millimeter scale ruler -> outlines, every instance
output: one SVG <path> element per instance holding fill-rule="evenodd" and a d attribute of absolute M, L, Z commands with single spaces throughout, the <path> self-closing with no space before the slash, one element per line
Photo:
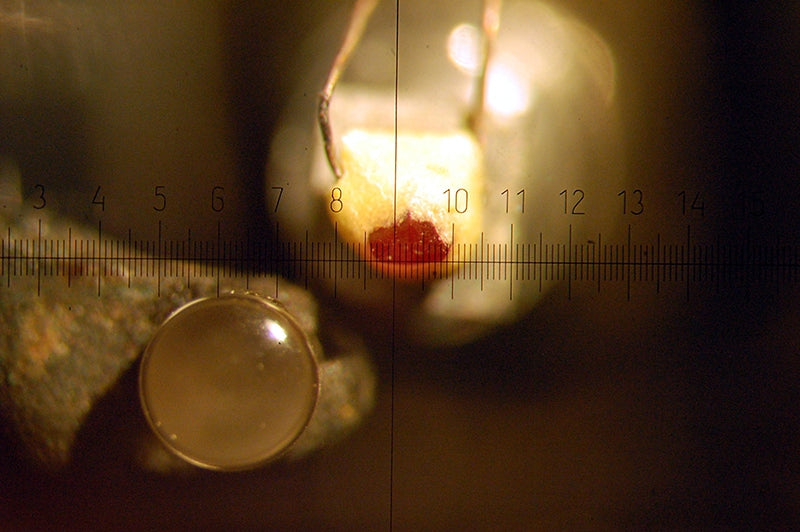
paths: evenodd
<path fill-rule="evenodd" d="M 590 241 L 573 241 L 573 226 L 568 223 L 568 239 L 559 241 L 540 231 L 532 241 L 516 241 L 514 224 L 509 225 L 507 241 L 491 241 L 482 234 L 479 242 L 456 244 L 443 263 L 397 275 L 399 280 L 425 288 L 426 283 L 443 282 L 451 284 L 451 297 L 458 298 L 459 285 L 480 283 L 481 289 L 491 284 L 506 284 L 509 299 L 513 300 L 520 286 L 528 283 L 540 291 L 555 283 L 564 285 L 563 295 L 571 299 L 574 285 L 589 285 L 599 293 L 622 290 L 629 301 L 640 289 L 658 293 L 680 289 L 688 300 L 696 290 L 719 292 L 732 289 L 778 292 L 796 289 L 800 281 L 800 245 L 783 236 L 772 236 L 769 242 L 754 236 L 731 239 L 716 235 L 711 239 L 695 236 L 696 226 L 686 224 L 683 238 L 640 231 L 630 223 L 615 236 L 606 236 L 601 230 Z M 15 290 L 20 279 L 35 279 L 38 296 L 44 283 L 59 283 L 68 290 L 75 278 L 91 278 L 96 284 L 98 298 L 103 295 L 103 279 L 110 277 L 133 279 L 183 279 L 188 287 L 198 277 L 234 281 L 247 289 L 251 278 L 269 278 L 275 280 L 275 296 L 280 296 L 280 278 L 290 279 L 307 287 L 322 281 L 332 284 L 336 298 L 341 285 L 366 291 L 390 277 L 359 247 L 339 241 L 334 223 L 328 239 L 281 240 L 280 224 L 274 223 L 271 238 L 256 240 L 245 234 L 240 238 L 223 237 L 223 223 L 217 222 L 217 239 L 194 239 L 190 227 L 182 239 L 162 238 L 162 222 L 156 221 L 156 238 L 138 239 L 130 229 L 125 237 L 105 234 L 101 220 L 92 229 L 63 226 L 56 231 L 40 218 L 34 218 L 29 225 L 35 234 L 7 224 L 0 239 L 0 289 Z"/>

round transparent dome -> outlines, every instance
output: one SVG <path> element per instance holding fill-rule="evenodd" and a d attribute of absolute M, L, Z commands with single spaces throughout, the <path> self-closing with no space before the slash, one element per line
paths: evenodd
<path fill-rule="evenodd" d="M 213 469 L 234 470 L 257 466 L 278 456 L 302 433 L 315 407 L 319 386 L 317 362 L 305 334 L 286 310 L 274 301 L 250 294 L 228 294 L 220 297 L 196 300 L 179 309 L 166 320 L 147 347 L 140 366 L 140 396 L 144 412 L 153 430 L 171 451 L 195 465 Z"/>

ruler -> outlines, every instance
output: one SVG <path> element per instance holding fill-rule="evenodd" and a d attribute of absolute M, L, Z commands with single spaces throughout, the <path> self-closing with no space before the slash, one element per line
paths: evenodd
<path fill-rule="evenodd" d="M 541 290 L 554 284 L 564 284 L 563 296 L 571 299 L 573 286 L 588 285 L 599 293 L 624 290 L 627 300 L 643 289 L 657 294 L 680 287 L 688 300 L 695 291 L 762 290 L 777 292 L 796 289 L 800 281 L 800 246 L 788 238 L 775 236 L 770 243 L 755 237 L 728 239 L 716 234 L 712 240 L 695 237 L 696 228 L 687 223 L 682 238 L 643 231 L 629 223 L 620 235 L 607 235 L 600 231 L 589 241 L 572 241 L 573 227 L 569 224 L 567 241 L 539 231 L 533 240 L 519 241 L 514 239 L 515 227 L 510 224 L 506 241 L 491 241 L 482 234 L 479 242 L 457 244 L 443 263 L 399 276 L 401 282 L 423 286 L 435 282 L 452 284 L 452 297 L 458 297 L 458 287 L 465 284 L 506 285 L 509 299 L 513 299 L 522 285 Z M 92 278 L 96 283 L 98 297 L 102 296 L 104 278 L 184 279 L 187 286 L 196 278 L 237 279 L 247 288 L 251 278 L 275 278 L 277 294 L 281 277 L 291 279 L 308 287 L 322 281 L 334 283 L 334 297 L 338 297 L 340 285 L 367 291 L 376 284 L 390 279 L 361 248 L 338 241 L 334 225 L 329 239 L 312 239 L 307 231 L 305 240 L 282 240 L 280 226 L 275 222 L 270 239 L 254 239 L 245 234 L 239 238 L 223 237 L 222 222 L 217 222 L 217 239 L 194 239 L 191 228 L 185 229 L 186 238 L 162 238 L 163 224 L 156 221 L 156 238 L 138 239 L 130 229 L 125 236 L 106 235 L 101 220 L 92 228 L 67 225 L 54 230 L 43 218 L 33 218 L 28 225 L 36 233 L 6 224 L 0 239 L 0 288 L 15 290 L 19 278 L 35 279 L 38 294 L 43 283 L 60 283 L 68 289 L 75 278 Z"/>

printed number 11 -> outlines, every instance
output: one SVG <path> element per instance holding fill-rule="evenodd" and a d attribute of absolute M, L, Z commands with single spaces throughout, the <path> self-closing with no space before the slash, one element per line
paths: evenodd
<path fill-rule="evenodd" d="M 516 196 L 520 197 L 520 212 L 523 213 L 525 212 L 525 191 L 526 190 L 522 189 L 516 193 Z M 505 212 L 507 213 L 509 212 L 510 194 L 508 189 L 506 189 L 500 194 L 505 197 Z"/>

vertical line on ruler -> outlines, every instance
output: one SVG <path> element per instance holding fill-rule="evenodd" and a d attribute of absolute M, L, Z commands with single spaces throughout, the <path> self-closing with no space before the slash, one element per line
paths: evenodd
<path fill-rule="evenodd" d="M 7 267 L 6 268 L 6 263 L 8 256 L 6 249 L 6 239 L 0 239 L 0 275 L 5 276 Z M 8 229 L 10 232 L 10 227 Z"/>
<path fill-rule="evenodd" d="M 243 242 L 241 238 L 235 238 L 230 240 L 229 249 L 230 270 L 236 279 L 245 275 L 242 269 L 243 267 Z"/>
<path fill-rule="evenodd" d="M 101 293 L 101 289 L 102 271 L 100 265 L 101 260 L 100 257 L 101 253 L 102 231 L 102 221 L 98 219 L 98 233 L 96 242 L 92 242 L 92 254 L 94 259 L 92 262 L 93 264 L 92 273 L 97 276 L 97 296 L 100 297 Z"/>
<path fill-rule="evenodd" d="M 108 260 L 108 240 L 100 240 L 100 248 L 102 256 L 102 266 L 101 270 L 103 277 L 108 276 L 109 261 Z"/>
<path fill-rule="evenodd" d="M 309 250 L 310 254 L 310 263 L 311 275 L 313 279 L 319 279 L 319 261 L 317 260 L 319 255 L 319 241 L 311 243 Z"/>
<path fill-rule="evenodd" d="M 634 245 L 635 257 L 635 270 L 634 281 L 649 281 L 647 269 L 647 263 L 649 256 L 647 245 L 641 242 Z"/>
<path fill-rule="evenodd" d="M 590 266 L 590 261 L 593 260 L 595 249 L 593 245 L 590 247 L 591 242 L 585 242 L 582 246 L 582 250 L 581 255 L 582 259 L 581 274 L 581 281 L 593 281 L 594 277 L 592 276 L 593 270 Z"/>
<path fill-rule="evenodd" d="M 628 224 L 627 231 L 627 252 L 623 254 L 626 265 L 627 272 L 626 279 L 626 298 L 629 302 L 631 298 L 631 277 L 632 273 L 631 268 L 632 263 L 631 262 L 632 253 L 631 240 L 631 226 L 632 225 Z"/>
<path fill-rule="evenodd" d="M 13 265 L 13 256 L 12 239 L 12 235 L 10 225 L 8 228 L 8 238 L 7 243 L 8 247 L 7 266 L 7 287 L 10 287 L 11 272 Z"/>
<path fill-rule="evenodd" d="M 86 252 L 89 253 L 89 264 L 91 264 L 91 276 L 97 276 L 99 284 L 100 276 L 100 261 L 99 259 L 100 255 L 97 243 L 100 239 L 99 230 L 98 233 L 98 237 L 86 242 Z M 100 286 L 98 283 L 97 288 L 97 295 L 100 296 Z M 89 271 L 88 265 L 86 270 Z"/>
<path fill-rule="evenodd" d="M 55 262 L 54 243 L 53 239 L 41 238 L 40 253 L 41 269 L 42 267 L 44 277 L 49 277 L 54 275 Z"/>
<path fill-rule="evenodd" d="M 308 289 L 309 283 L 309 270 L 310 266 L 313 267 L 313 263 L 309 263 L 312 257 L 313 253 L 313 249 L 309 245 L 309 232 L 306 228 L 305 235 L 305 250 L 302 255 L 303 259 L 304 283 L 305 288 Z"/>
<path fill-rule="evenodd" d="M 599 267 L 597 273 L 597 292 L 600 293 L 600 280 L 607 281 L 608 267 L 606 263 L 606 248 L 609 245 L 603 246 L 603 233 L 597 233 L 597 258 Z"/>
<path fill-rule="evenodd" d="M 10 258 L 9 265 L 9 287 L 10 285 L 10 277 L 16 277 L 17 275 L 18 260 L 17 247 L 17 243 L 16 239 L 9 241 Z M 9 237 L 11 237 L 11 232 L 9 228 Z"/>
<path fill-rule="evenodd" d="M 241 239 L 232 238 L 228 242 L 227 246 L 228 248 L 228 267 L 229 275 L 237 279 L 243 275 L 242 269 L 242 243 Z"/>
<path fill-rule="evenodd" d="M 597 290 L 599 294 L 601 291 L 601 278 L 603 274 L 601 261 L 602 239 L 602 235 L 599 231 L 598 235 L 598 239 L 593 249 L 592 256 L 593 254 L 593 268 L 596 276 L 597 286 Z"/>
<path fill-rule="evenodd" d="M 486 272 L 485 281 L 490 279 L 495 280 L 497 259 L 496 254 L 496 243 L 485 242 L 485 247 Z"/>
<path fill-rule="evenodd" d="M 480 250 L 478 258 L 480 265 L 480 288 L 482 292 L 484 288 L 484 281 L 485 265 L 486 257 L 484 245 L 484 234 L 485 233 L 481 232 L 480 245 Z M 488 267 L 486 273 L 488 276 Z"/>
<path fill-rule="evenodd" d="M 572 276 L 572 260 L 573 256 L 572 249 L 572 225 L 570 222 L 568 229 L 568 236 L 567 265 L 567 276 L 568 296 L 568 300 L 571 300 Z"/>
<path fill-rule="evenodd" d="M 332 255 L 332 270 L 334 290 L 334 298 L 336 298 L 338 294 L 338 277 L 339 267 L 338 260 L 339 262 L 338 243 L 338 220 L 334 224 L 334 237 Z"/>
<path fill-rule="evenodd" d="M 229 274 L 238 279 L 242 274 L 241 268 L 242 264 L 241 260 L 242 252 L 241 239 L 232 238 L 228 242 L 228 250 Z"/>
<path fill-rule="evenodd" d="M 199 254 L 201 258 L 200 268 L 200 277 L 209 277 L 214 278 L 214 270 L 215 266 L 213 254 L 213 242 L 210 240 L 201 240 L 196 243 Z"/>
<path fill-rule="evenodd" d="M 104 240 L 101 240 L 102 254 L 102 273 L 104 277 L 110 276 L 110 267 L 113 266 L 113 263 L 109 261 L 109 240 L 108 239 Z M 113 243 L 112 241 L 112 247 Z M 113 253 L 113 247 L 112 248 Z"/>
<path fill-rule="evenodd" d="M 352 264 L 351 261 L 351 246 L 347 246 L 343 245 L 341 249 L 343 256 L 343 269 L 340 274 L 344 280 L 354 279 L 357 278 L 355 270 L 351 271 Z"/>
<path fill-rule="evenodd" d="M 5 242 L 5 273 L 7 276 L 7 286 L 10 287 L 11 272 L 13 267 L 12 263 L 13 259 L 12 233 L 9 225 L 7 232 L 7 239 Z"/>
<path fill-rule="evenodd" d="M 286 243 L 287 249 L 286 251 L 289 257 L 291 268 L 288 276 L 294 279 L 298 278 L 301 265 L 299 258 L 302 248 L 299 242 L 295 240 Z"/>
<path fill-rule="evenodd" d="M 565 264 L 561 254 L 562 249 L 562 245 L 557 241 L 550 244 L 550 281 L 560 281 L 564 272 Z"/>
<path fill-rule="evenodd" d="M 652 261 L 652 246 L 645 242 L 640 245 L 640 258 L 641 262 L 640 273 L 641 278 L 648 283 L 652 282 L 652 272 L 650 268 L 650 265 Z"/>
<path fill-rule="evenodd" d="M 559 281 L 563 279 L 566 273 L 566 266 L 565 262 L 566 256 L 566 251 L 561 244 L 555 243 L 554 246 L 555 270 L 554 279 Z"/>
<path fill-rule="evenodd" d="M 153 248 L 155 248 L 155 242 L 148 239 L 144 241 L 144 249 L 140 248 L 140 264 L 143 263 L 145 274 L 148 278 L 155 275 L 155 267 L 156 261 L 152 260 L 155 254 L 155 249 L 151 249 L 151 243 L 153 244 Z"/>
<path fill-rule="evenodd" d="M 161 285 L 162 245 L 162 221 L 158 219 L 157 242 L 157 246 L 154 259 L 156 264 L 157 288 L 157 297 L 161 297 Z"/>
<path fill-rule="evenodd" d="M 357 254 L 356 259 L 358 262 L 360 274 L 363 274 L 363 290 L 366 291 L 367 287 L 367 280 L 369 272 L 369 262 L 371 255 L 368 245 L 368 239 L 366 229 L 364 233 L 363 243 L 358 244 L 363 247 Z"/>
<path fill-rule="evenodd" d="M 526 273 L 525 279 L 529 281 L 532 280 L 531 273 L 533 269 L 533 276 L 535 276 L 535 269 L 533 266 L 533 262 L 535 259 L 535 255 L 536 251 L 535 244 L 533 244 L 533 249 L 532 251 L 530 242 L 527 246 L 526 260 L 527 264 Z"/>
<path fill-rule="evenodd" d="M 322 253 L 321 257 L 323 261 L 323 268 L 322 270 L 324 279 L 330 279 L 333 266 L 331 259 L 332 255 L 331 247 L 332 243 L 329 241 L 325 241 L 322 246 Z"/>
<path fill-rule="evenodd" d="M 68 240 L 67 261 L 68 259 L 67 268 L 67 283 L 68 289 L 71 285 L 72 267 L 73 262 L 72 259 L 72 229 L 70 226 L 68 229 Z M 9 236 L 10 234 L 10 228 L 9 230 Z"/>
<path fill-rule="evenodd" d="M 661 278 L 661 242 L 660 231 L 657 235 L 655 253 L 655 265 L 656 287 L 656 293 L 659 294 L 660 292 Z"/>
<path fill-rule="evenodd" d="M 229 276 L 228 268 L 226 240 L 225 240 L 220 237 L 218 240 L 218 244 L 219 268 L 218 275 L 220 285 L 221 287 L 221 279 Z"/>
<path fill-rule="evenodd" d="M 42 222 L 40 217 L 38 220 L 37 248 L 36 255 L 37 253 L 37 296 L 41 296 L 41 271 L 43 266 L 41 249 L 42 243 L 41 233 L 42 229 Z"/>
<path fill-rule="evenodd" d="M 127 259 L 128 279 L 127 284 L 129 289 L 131 287 L 131 283 L 133 272 L 134 263 L 133 262 L 132 239 L 132 231 L 129 227 L 128 231 L 127 248 Z"/>
<path fill-rule="evenodd" d="M 542 268 L 543 264 L 542 262 L 543 254 L 543 234 L 544 233 L 540 232 L 539 237 L 539 251 L 538 249 L 539 255 L 538 263 L 539 275 L 539 292 L 541 292 L 543 287 L 542 286 L 542 280 L 543 272 Z M 534 273 L 535 275 L 535 268 Z"/>
<path fill-rule="evenodd" d="M 544 269 L 542 277 L 543 278 L 547 277 L 548 281 L 551 278 L 546 276 L 548 276 L 548 267 L 550 262 L 549 259 L 549 254 L 548 250 L 549 246 L 542 246 L 544 255 L 544 259 L 543 261 L 544 265 Z"/>
<path fill-rule="evenodd" d="M 11 263 L 12 265 L 12 276 L 16 277 L 22 274 L 23 268 L 21 263 L 22 257 L 22 240 L 14 238 L 13 242 L 12 259 Z"/>
<path fill-rule="evenodd" d="M 468 267 L 468 271 L 464 273 L 464 275 L 459 276 L 459 279 L 465 279 L 472 280 L 474 273 L 473 248 L 473 244 L 469 243 L 464 254 L 467 262 Z"/>
<path fill-rule="evenodd" d="M 196 265 L 194 257 L 192 240 L 191 235 L 191 230 L 190 228 L 187 229 L 186 250 L 186 256 L 188 261 L 188 265 L 186 269 L 186 287 L 188 291 L 191 286 L 191 279 L 193 272 L 196 274 Z"/>
<path fill-rule="evenodd" d="M 9 262 L 9 254 L 10 252 L 7 248 L 8 240 L 4 239 L 0 243 L 0 248 L 2 248 L 2 257 L 0 257 L 0 272 L 4 277 L 10 269 L 8 262 Z M 10 226 L 8 229 L 9 237 L 10 240 Z M 10 285 L 10 276 L 8 282 Z"/>
<path fill-rule="evenodd" d="M 579 257 L 580 264 L 580 281 L 585 281 L 585 274 L 584 270 L 586 263 L 586 256 L 588 256 L 588 251 L 585 243 L 580 243 L 580 259 Z"/>
<path fill-rule="evenodd" d="M 687 224 L 686 243 L 686 254 L 685 263 L 690 265 L 694 263 L 690 254 L 691 252 L 691 226 Z M 690 277 L 689 272 L 690 271 L 686 270 L 686 300 L 689 301 L 690 293 Z M 692 266 L 687 266 L 688 269 Z"/>
<path fill-rule="evenodd" d="M 516 272 L 516 268 L 514 265 L 518 263 L 514 258 L 514 226 L 512 222 L 510 225 L 510 230 L 509 247 L 511 251 L 511 264 L 507 260 L 506 269 L 510 267 L 514 268 L 514 271 L 508 276 L 509 282 L 509 300 L 513 300 L 513 279 Z"/>
<path fill-rule="evenodd" d="M 218 241 L 218 245 L 220 261 L 219 278 L 221 287 L 221 278 L 229 278 L 230 274 L 229 269 L 228 242 L 220 237 Z"/>
<path fill-rule="evenodd" d="M 216 296 L 219 297 L 220 295 L 220 262 L 221 258 L 220 254 L 221 236 L 221 222 L 222 221 L 218 220 L 217 225 L 217 239 L 214 253 L 215 253 L 214 263 L 216 271 L 212 272 L 216 278 Z"/>
<path fill-rule="evenodd" d="M 447 258 L 450 264 L 446 266 L 445 273 L 450 276 L 451 292 L 451 300 L 455 299 L 454 298 L 455 272 L 460 272 L 461 254 L 462 244 L 456 244 L 454 249 Z M 455 243 L 455 224 L 451 223 L 451 242 Z M 452 255 L 455 254 L 455 257 Z"/>

